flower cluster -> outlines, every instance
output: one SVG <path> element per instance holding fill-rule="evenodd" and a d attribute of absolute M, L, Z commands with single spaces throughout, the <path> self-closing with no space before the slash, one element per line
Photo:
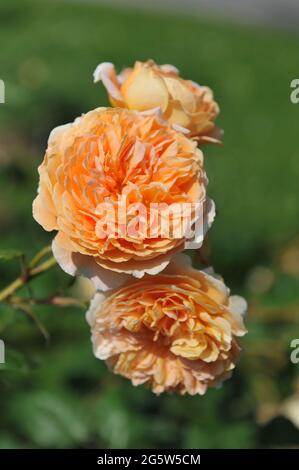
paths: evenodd
<path fill-rule="evenodd" d="M 240 354 L 237 337 L 244 335 L 243 315 L 247 304 L 242 298 L 230 295 L 222 280 L 212 272 L 198 271 L 192 268 L 188 256 L 180 254 L 191 240 L 191 247 L 199 248 L 215 216 L 215 205 L 207 196 L 207 180 L 201 146 L 205 143 L 219 143 L 222 132 L 214 123 L 220 110 L 210 89 L 181 78 L 177 69 L 169 65 L 158 66 L 151 60 L 145 63 L 139 62 L 117 75 L 112 63 L 102 63 L 94 71 L 94 81 L 102 81 L 107 90 L 112 107 L 94 109 L 71 123 L 54 129 L 50 135 L 44 160 L 39 169 L 40 180 L 37 196 L 33 204 L 33 217 L 48 231 L 57 231 L 52 246 L 54 255 L 61 268 L 71 275 L 83 275 L 93 282 L 96 292 L 87 313 L 95 356 L 105 361 L 114 372 L 131 379 L 134 385 L 146 384 L 157 394 L 166 391 L 203 395 L 209 386 L 217 386 L 230 376 Z"/>

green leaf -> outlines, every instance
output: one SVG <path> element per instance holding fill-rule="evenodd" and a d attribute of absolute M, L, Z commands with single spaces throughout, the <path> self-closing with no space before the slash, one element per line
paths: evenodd
<path fill-rule="evenodd" d="M 18 249 L 0 249 L 0 260 L 8 261 L 12 260 L 16 258 L 19 258 L 24 254 L 23 251 L 22 251 Z"/>

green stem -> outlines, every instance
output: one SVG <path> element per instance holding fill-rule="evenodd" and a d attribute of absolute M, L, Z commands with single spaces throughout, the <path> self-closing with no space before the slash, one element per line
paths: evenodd
<path fill-rule="evenodd" d="M 52 250 L 51 245 L 48 245 L 40 250 L 33 258 L 30 263 L 29 266 L 31 268 L 35 267 L 43 257 L 52 252 Z"/>

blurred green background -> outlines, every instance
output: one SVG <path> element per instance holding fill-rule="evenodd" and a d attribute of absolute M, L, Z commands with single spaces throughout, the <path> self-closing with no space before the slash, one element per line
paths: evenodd
<path fill-rule="evenodd" d="M 299 107 L 290 102 L 290 81 L 299 75 L 299 35 L 267 29 L 239 26 L 215 20 L 163 13 L 140 12 L 79 2 L 0 0 L 0 77 L 6 84 L 6 103 L 0 105 L 0 210 L 1 248 L 23 249 L 29 258 L 52 239 L 52 234 L 47 234 L 32 220 L 31 205 L 38 185 L 37 166 L 42 160 L 48 134 L 53 127 L 71 121 L 80 114 L 108 102 L 103 87 L 92 84 L 92 73 L 98 62 L 111 61 L 120 69 L 138 60 L 152 58 L 158 63 L 172 63 L 179 68 L 182 76 L 212 87 L 222 110 L 218 124 L 225 129 L 224 147 L 205 147 L 210 196 L 217 202 L 218 216 L 210 234 L 211 257 L 216 271 L 222 274 L 233 292 L 245 295 L 250 304 L 247 325 L 249 332 L 242 342 L 243 356 L 232 378 L 219 390 L 211 390 L 203 397 L 166 395 L 156 397 L 143 387 L 133 388 L 129 382 L 108 372 L 105 365 L 93 357 L 83 309 L 40 305 L 32 307 L 32 312 L 17 310 L 6 304 L 0 306 L 0 337 L 6 342 L 6 365 L 0 368 L 0 447 L 5 448 L 107 448 L 123 447 L 216 448 L 299 447 L 299 366 L 290 362 L 290 340 L 299 337 L 299 178 L 298 129 Z M 70 278 L 57 268 L 33 282 L 31 288 L 35 297 L 44 298 L 59 286 L 68 290 Z M 8 261 L 0 260 L 1 289 L 19 275 L 18 260 Z M 41 322 L 51 338 L 46 342 L 36 323 Z M 22 296 L 33 295 L 24 288 Z"/>

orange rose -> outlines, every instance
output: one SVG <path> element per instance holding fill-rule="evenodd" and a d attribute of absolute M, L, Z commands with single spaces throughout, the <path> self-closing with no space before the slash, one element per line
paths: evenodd
<path fill-rule="evenodd" d="M 214 122 L 219 113 L 219 108 L 213 97 L 213 93 L 209 88 L 199 85 L 192 81 L 180 78 L 178 70 L 170 65 L 156 65 L 154 61 L 150 60 L 144 63 L 137 61 L 132 69 L 130 68 L 124 70 L 117 77 L 113 63 L 100 63 L 94 73 L 94 81 L 102 81 L 108 92 L 110 100 L 113 106 L 124 107 L 141 111 L 146 111 L 158 108 L 162 111 L 164 118 L 174 125 L 190 130 L 189 136 L 195 137 L 201 143 L 220 143 L 222 131 L 215 126 Z"/>
<path fill-rule="evenodd" d="M 146 224 L 148 213 L 153 203 L 178 204 L 202 203 L 205 208 L 202 236 L 214 218 L 214 207 L 206 198 L 206 177 L 203 168 L 203 155 L 194 142 L 175 130 L 157 115 L 144 116 L 138 112 L 114 108 L 98 108 L 77 119 L 71 124 L 54 129 L 50 136 L 44 161 L 39 168 L 40 179 L 38 193 L 33 205 L 33 217 L 48 231 L 57 230 L 58 234 L 53 243 L 53 252 L 63 270 L 72 275 L 81 274 L 92 279 L 98 289 L 116 288 L 124 281 L 117 273 L 132 274 L 137 277 L 142 277 L 144 273 L 155 274 L 165 268 L 174 252 L 183 249 L 184 236 L 174 238 L 171 233 L 181 217 L 177 214 L 170 218 L 170 235 L 165 235 L 156 219 L 157 236 L 152 237 Z M 134 232 L 134 213 L 140 204 L 144 211 L 140 224 Z M 125 224 L 117 218 L 112 233 L 110 227 L 113 215 L 117 214 L 120 208 L 127 217 Z M 125 204 L 119 202 L 121 197 L 125 199 Z"/>
<path fill-rule="evenodd" d="M 208 387 L 218 386 L 224 380 L 230 377 L 240 353 L 237 338 L 246 334 L 242 317 L 247 307 L 246 302 L 241 297 L 229 295 L 229 291 L 219 278 L 205 272 L 193 270 L 186 255 L 176 255 L 175 259 L 162 274 L 157 275 L 153 280 L 149 275 L 138 281 L 131 280 L 119 290 L 115 291 L 109 296 L 102 294 L 96 294 L 87 313 L 87 319 L 91 327 L 94 352 L 97 358 L 105 360 L 114 372 L 132 380 L 133 385 L 146 384 L 157 394 L 167 391 L 176 391 L 182 394 L 204 394 Z"/>

